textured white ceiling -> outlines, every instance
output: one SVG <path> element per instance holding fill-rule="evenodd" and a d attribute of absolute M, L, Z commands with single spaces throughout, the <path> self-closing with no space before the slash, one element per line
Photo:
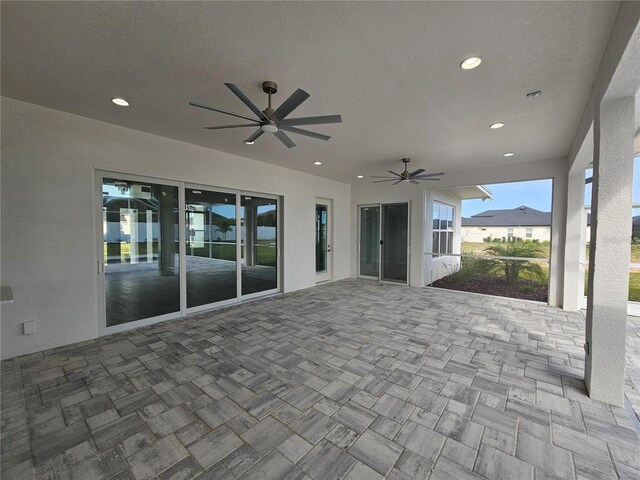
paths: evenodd
<path fill-rule="evenodd" d="M 412 157 L 412 167 L 445 170 L 556 157 L 568 154 L 618 7 L 618 2 L 436 2 L 432 3 L 326 2 L 163 2 L 2 2 L 2 95 L 259 160 L 350 182 L 359 174 L 372 175 L 401 168 L 400 157 Z M 205 131 L 202 126 L 237 122 L 231 117 L 187 106 L 189 101 L 198 101 L 243 114 L 251 113 L 222 83 L 234 82 L 263 109 L 267 102 L 260 85 L 263 80 L 277 81 L 280 92 L 273 98 L 276 106 L 300 86 L 312 95 L 291 117 L 342 113 L 343 124 L 309 128 L 334 137 L 326 142 L 290 134 L 299 147 L 288 150 L 274 137 L 266 134 L 251 147 L 242 143 L 252 129 Z M 479 68 L 465 72 L 458 67 L 461 59 L 478 54 L 485 59 Z M 109 100 L 116 95 L 130 100 L 130 108 L 115 107 Z M 525 93 L 540 89 L 544 95 L 529 101 Z M 489 130 L 488 125 L 499 120 L 507 124 L 500 130 Z M 509 150 L 517 154 L 508 160 L 501 155 Z M 316 159 L 324 162 L 320 168 L 311 165 Z"/>

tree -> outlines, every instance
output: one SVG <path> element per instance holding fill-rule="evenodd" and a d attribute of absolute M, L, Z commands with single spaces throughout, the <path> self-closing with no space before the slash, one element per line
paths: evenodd
<path fill-rule="evenodd" d="M 546 278 L 545 273 L 540 264 L 536 262 L 524 260 L 494 259 L 496 270 L 503 272 L 508 284 L 516 284 L 519 278 L 523 276 L 542 281 Z M 537 244 L 520 242 L 518 243 L 509 243 L 498 245 L 493 245 L 485 249 L 486 252 L 496 256 L 507 257 L 513 257 L 544 258 L 545 253 Z"/>
<path fill-rule="evenodd" d="M 260 226 L 277 227 L 277 221 L 276 210 L 272 209 L 257 215 L 257 225 Z"/>
<path fill-rule="evenodd" d="M 236 222 L 234 218 L 227 218 L 223 217 L 218 220 L 216 224 L 218 231 L 223 234 L 225 242 L 226 240 L 226 234 L 234 227 Z"/>

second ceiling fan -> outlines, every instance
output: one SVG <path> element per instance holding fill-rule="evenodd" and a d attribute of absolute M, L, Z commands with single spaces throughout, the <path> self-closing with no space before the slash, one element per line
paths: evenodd
<path fill-rule="evenodd" d="M 296 127 L 300 126 L 341 123 L 341 115 L 331 115 L 293 118 L 289 119 L 286 117 L 311 96 L 303 89 L 298 89 L 275 110 L 271 107 L 271 96 L 277 92 L 277 83 L 268 80 L 262 84 L 263 91 L 268 94 L 268 106 L 265 110 L 261 110 L 233 83 L 224 83 L 254 114 L 258 118 L 252 118 L 194 102 L 188 103 L 193 106 L 229 115 L 246 120 L 253 123 L 203 127 L 208 130 L 213 130 L 235 128 L 257 127 L 257 130 L 244 141 L 245 144 L 252 144 L 264 133 L 273 133 L 288 149 L 297 146 L 285 132 L 302 135 L 326 141 L 332 137 Z"/>
<path fill-rule="evenodd" d="M 404 158 L 401 160 L 404 164 L 404 172 L 398 173 L 389 170 L 388 172 L 394 176 L 373 176 L 370 178 L 377 178 L 382 179 L 374 181 L 371 183 L 392 182 L 392 186 L 402 182 L 409 182 L 415 184 L 419 184 L 419 181 L 427 180 L 434 181 L 439 181 L 439 178 L 434 178 L 444 175 L 444 172 L 422 174 L 425 170 L 421 168 L 411 172 L 408 169 L 408 165 L 410 161 L 410 158 Z"/>

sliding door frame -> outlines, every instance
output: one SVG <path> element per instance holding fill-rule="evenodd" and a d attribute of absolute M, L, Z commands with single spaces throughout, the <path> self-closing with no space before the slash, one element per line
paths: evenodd
<path fill-rule="evenodd" d="M 282 222 L 281 219 L 282 215 L 281 208 L 281 196 L 241 190 L 238 194 L 238 199 L 236 208 L 237 228 L 240 233 L 241 238 L 238 242 L 238 253 L 237 258 L 241 260 L 242 236 L 240 221 L 241 196 L 252 196 L 271 199 L 276 201 L 276 270 L 277 288 L 243 295 L 241 289 L 242 287 L 241 274 L 242 261 L 238 261 L 238 297 L 239 301 L 253 299 L 280 293 L 282 292 L 282 284 L 281 277 L 283 271 L 281 257 L 281 245 L 282 237 L 281 226 Z"/>
<path fill-rule="evenodd" d="M 411 201 L 405 202 L 391 202 L 377 203 L 357 204 L 357 210 L 358 221 L 357 230 L 357 245 L 356 274 L 357 278 L 370 279 L 377 280 L 382 283 L 388 283 L 398 285 L 410 285 L 411 247 Z M 383 241 L 383 207 L 386 205 L 407 205 L 407 262 L 406 281 L 404 282 L 383 279 L 383 251 L 381 241 Z M 378 277 L 360 275 L 360 269 L 361 230 L 361 207 L 379 207 L 379 213 L 378 254 Z"/>
<path fill-rule="evenodd" d="M 236 201 L 235 205 L 236 221 L 236 297 L 212 303 L 191 307 L 187 307 L 186 300 L 187 302 L 186 262 L 187 258 L 186 253 L 186 241 L 181 241 L 181 246 L 184 250 L 180 257 L 181 271 L 184 272 L 184 279 L 181 278 L 181 300 L 184 304 L 183 307 L 184 315 L 189 315 L 211 310 L 217 308 L 223 307 L 238 303 L 240 287 L 239 281 L 238 264 L 239 253 L 238 245 L 240 242 L 238 237 L 239 227 L 238 208 L 240 196 L 240 192 L 236 190 L 228 188 L 222 188 L 200 184 L 185 182 L 181 182 L 182 185 L 180 189 L 181 197 L 179 208 L 181 212 L 181 219 L 185 224 L 182 228 L 183 235 L 186 237 L 186 224 L 185 220 L 186 214 L 186 206 L 185 189 L 195 189 L 218 193 L 226 193 L 235 195 Z"/>
<path fill-rule="evenodd" d="M 186 279 L 183 260 L 185 256 L 185 216 L 180 214 L 180 206 L 184 207 L 184 187 L 182 182 L 164 179 L 165 178 L 96 169 L 94 179 L 95 183 L 94 188 L 97 207 L 95 217 L 94 227 L 96 246 L 95 254 L 97 298 L 98 335 L 103 336 L 121 332 L 169 320 L 180 318 L 185 315 L 184 305 L 187 299 L 183 295 L 183 289 Z M 103 209 L 102 187 L 104 178 L 119 178 L 130 181 L 139 182 L 149 182 L 178 188 L 178 226 L 179 230 L 178 241 L 179 245 L 178 252 L 179 258 L 180 306 L 178 311 L 158 316 L 133 321 L 117 325 L 106 326 L 106 267 L 104 261 L 104 242 L 103 219 L 102 213 Z"/>
<path fill-rule="evenodd" d="M 381 204 L 377 203 L 370 204 L 357 204 L 358 211 L 357 236 L 357 247 L 356 270 L 356 274 L 357 278 L 380 280 L 381 270 L 381 247 L 380 243 L 381 239 Z M 362 233 L 361 234 L 362 211 L 363 208 L 371 208 L 373 207 L 378 208 L 378 238 L 376 239 L 378 264 L 378 275 L 376 276 L 362 275 L 360 271 L 361 263 Z"/>
<path fill-rule="evenodd" d="M 95 279 L 97 331 L 97 336 L 109 335 L 169 320 L 173 320 L 197 313 L 213 310 L 240 303 L 243 301 L 283 293 L 283 268 L 282 243 L 283 239 L 282 224 L 282 195 L 262 193 L 174 180 L 148 175 L 143 175 L 121 171 L 116 171 L 95 167 L 94 172 L 94 237 L 96 242 L 94 251 Z M 102 186 L 104 178 L 117 178 L 137 182 L 150 182 L 178 188 L 178 241 L 180 296 L 180 307 L 178 311 L 162 315 L 111 326 L 106 326 L 106 287 L 105 278 Z M 187 308 L 186 261 L 186 215 L 185 188 L 192 188 L 236 195 L 236 257 L 237 293 L 236 297 L 218 302 Z M 277 288 L 245 295 L 241 291 L 242 272 L 241 267 L 242 229 L 240 217 L 241 195 L 273 199 L 276 203 L 276 237 L 277 241 L 276 256 Z"/>
<path fill-rule="evenodd" d="M 385 279 L 383 277 L 383 272 L 384 268 L 383 264 L 384 260 L 384 255 L 382 251 L 382 245 L 380 245 L 380 268 L 379 270 L 380 282 L 398 285 L 410 285 L 410 279 L 411 249 L 411 204 L 410 200 L 405 202 L 391 202 L 381 203 L 380 214 L 380 237 L 382 241 L 386 241 L 383 236 L 384 234 L 384 217 L 383 210 L 384 206 L 397 205 L 407 205 L 407 232 L 406 253 L 407 255 L 406 278 L 405 282 Z"/>

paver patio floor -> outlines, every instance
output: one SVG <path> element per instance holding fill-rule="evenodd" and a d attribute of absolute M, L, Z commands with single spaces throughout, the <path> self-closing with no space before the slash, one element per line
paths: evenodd
<path fill-rule="evenodd" d="M 584 387 L 584 317 L 539 304 L 448 291 L 404 287 L 350 279 L 180 320 L 165 323 L 2 362 L 2 479 L 191 479 L 432 479 L 581 479 L 640 478 L 640 443 L 630 408 L 612 407 L 587 398 Z M 629 319 L 627 398 L 638 409 L 640 339 L 637 319 Z"/>

